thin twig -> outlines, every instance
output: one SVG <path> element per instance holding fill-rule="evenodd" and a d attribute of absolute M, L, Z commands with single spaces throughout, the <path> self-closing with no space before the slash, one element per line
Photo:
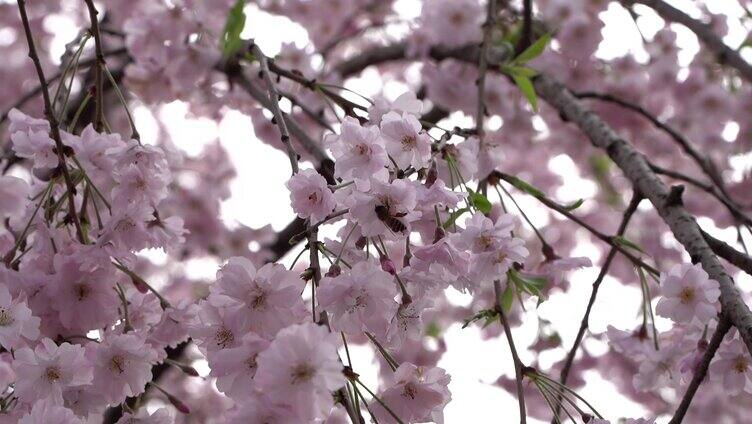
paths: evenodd
<path fill-rule="evenodd" d="M 75 205 L 75 196 L 76 190 L 67 166 L 65 156 L 65 146 L 63 145 L 58 123 L 52 108 L 48 86 L 35 45 L 27 13 L 25 0 L 18 0 L 17 2 L 29 49 L 29 56 L 33 63 L 39 80 L 45 108 L 45 115 L 51 127 L 51 135 L 55 143 L 60 168 L 66 185 L 69 208 L 69 215 L 74 224 L 79 242 L 85 245 L 86 241 Z"/>
<path fill-rule="evenodd" d="M 297 173 L 299 169 L 298 164 L 298 155 L 292 144 L 289 131 L 287 127 L 287 122 L 279 105 L 279 101 L 280 95 L 272 78 L 270 72 L 267 58 L 257 45 L 254 42 L 250 47 L 252 53 L 259 63 L 260 67 L 260 73 L 266 84 L 268 93 L 268 97 L 271 104 L 271 111 L 275 118 L 275 122 L 279 129 L 281 139 L 285 146 L 291 165 L 293 175 Z"/>
<path fill-rule="evenodd" d="M 708 368 L 711 361 L 718 349 L 723 339 L 731 327 L 731 321 L 725 317 L 721 317 L 716 329 L 700 362 L 697 366 L 685 393 L 676 411 L 669 424 L 680 424 L 682 421 L 688 409 L 697 390 L 707 374 Z"/>
<path fill-rule="evenodd" d="M 503 309 L 501 300 L 502 296 L 501 284 L 499 280 L 494 280 L 495 306 L 496 311 L 499 315 L 501 323 L 503 327 L 506 338 L 509 345 L 513 360 L 515 369 L 517 395 L 519 407 L 520 419 L 521 424 L 526 424 L 526 411 L 523 384 L 523 380 L 524 376 L 523 372 L 524 366 L 519 358 L 507 319 Z"/>
<path fill-rule="evenodd" d="M 99 29 L 98 12 L 92 0 L 84 0 L 87 7 L 90 20 L 90 30 L 95 42 L 95 59 L 96 69 L 94 70 L 95 88 L 95 109 L 94 128 L 100 133 L 103 129 L 104 117 L 103 68 L 105 65 L 105 61 L 103 53 L 101 35 Z"/>
<path fill-rule="evenodd" d="M 577 334 L 572 346 L 566 358 L 565 363 L 561 371 L 559 380 L 562 384 L 566 384 L 574 359 L 583 339 L 585 332 L 588 328 L 589 324 L 589 317 L 597 296 L 599 288 L 609 269 L 618 251 L 615 246 L 612 246 L 608 253 L 599 273 L 592 286 L 591 294 Z M 642 199 L 638 194 L 634 194 L 627 208 L 624 213 L 616 234 L 621 237 L 625 232 L 628 224 Z"/>

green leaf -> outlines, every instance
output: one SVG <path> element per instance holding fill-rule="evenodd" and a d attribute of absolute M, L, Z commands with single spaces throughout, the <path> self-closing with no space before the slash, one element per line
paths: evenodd
<path fill-rule="evenodd" d="M 551 39 L 551 35 L 547 33 L 537 40 L 513 60 L 515 63 L 524 64 L 534 59 L 542 54 L 546 47 L 549 43 Z"/>
<path fill-rule="evenodd" d="M 235 5 L 231 8 L 227 18 L 222 37 L 220 39 L 221 43 L 220 45 L 222 52 L 225 57 L 229 57 L 236 53 L 242 46 L 242 41 L 240 35 L 244 28 L 246 20 L 246 16 L 244 12 L 245 0 L 236 0 Z"/>
<path fill-rule="evenodd" d="M 501 298 L 501 302 L 502 310 L 506 312 L 510 312 L 514 299 L 514 289 L 512 284 L 507 284 L 507 286 L 503 293 Z"/>
<path fill-rule="evenodd" d="M 465 319 L 462 327 L 463 329 L 467 327 L 471 324 L 480 320 L 486 320 L 484 327 L 497 318 L 498 315 L 496 311 L 492 309 L 485 309 L 478 312 L 469 318 Z"/>
<path fill-rule="evenodd" d="M 546 194 L 531 184 L 515 176 L 509 176 L 508 181 L 510 183 L 516 188 L 535 197 L 540 198 L 546 198 Z"/>
<path fill-rule="evenodd" d="M 644 254 L 645 253 L 643 249 L 637 244 L 629 240 L 622 236 L 615 236 L 611 239 L 618 245 L 632 249 Z"/>
<path fill-rule="evenodd" d="M 563 208 L 568 211 L 572 211 L 578 208 L 584 203 L 584 199 L 578 199 L 578 200 L 568 205 L 563 205 Z"/>
<path fill-rule="evenodd" d="M 517 76 L 531 78 L 538 75 L 538 71 L 533 69 L 521 66 L 510 65 L 506 64 L 501 64 L 501 71 L 511 76 Z"/>
<path fill-rule="evenodd" d="M 517 289 L 530 295 L 538 298 L 537 306 L 547 299 L 542 292 L 548 284 L 548 282 L 545 278 L 528 276 L 524 276 L 512 269 L 507 272 L 507 275 L 511 282 L 515 285 Z"/>
<path fill-rule="evenodd" d="M 512 74 L 511 76 L 516 84 L 528 101 L 536 113 L 538 111 L 537 102 L 537 97 L 531 80 L 527 77 Z"/>
<path fill-rule="evenodd" d="M 492 206 L 491 202 L 482 194 L 475 192 L 471 190 L 468 197 L 468 202 L 479 211 L 484 214 L 490 213 Z"/>
<path fill-rule="evenodd" d="M 455 223 L 456 220 L 463 214 L 469 210 L 468 206 L 463 208 L 459 209 L 452 212 L 449 217 L 443 224 L 443 228 L 448 228 Z"/>

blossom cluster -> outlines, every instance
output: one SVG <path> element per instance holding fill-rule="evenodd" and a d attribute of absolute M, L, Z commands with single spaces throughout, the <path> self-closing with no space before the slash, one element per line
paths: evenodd
<path fill-rule="evenodd" d="M 575 411 L 588 423 L 651 424 L 673 411 L 705 360 L 712 336 L 722 325 L 720 299 L 730 294 L 698 264 L 688 263 L 658 215 L 635 206 L 627 231 L 615 224 L 627 204 L 628 181 L 618 177 L 609 158 L 583 145 L 583 137 L 552 108 L 536 107 L 509 71 L 553 74 L 582 98 L 600 91 L 633 102 L 699 146 L 709 181 L 734 177 L 717 188 L 687 176 L 686 209 L 723 227 L 738 226 L 752 208 L 749 171 L 741 174 L 729 156 L 749 153 L 751 90 L 701 52 L 688 63 L 680 57 L 675 28 L 667 26 L 643 42 L 647 60 L 631 55 L 604 60 L 599 52 L 607 35 L 608 1 L 536 0 L 532 36 L 554 40 L 529 63 L 513 61 L 523 33 L 521 12 L 506 3 L 492 20 L 481 0 L 426 0 L 407 23 L 399 14 L 404 2 L 356 0 L 138 1 L 103 4 L 101 37 L 108 50 L 104 77 L 123 89 L 110 99 L 97 92 L 78 71 L 63 72 L 53 100 L 63 124 L 53 130 L 32 96 L 27 107 L 13 106 L 31 80 L 29 70 L 11 59 L 1 72 L 6 145 L 0 190 L 0 422 L 44 423 L 129 422 L 328 423 L 443 423 L 450 400 L 473 395 L 457 392 L 443 355 L 451 348 L 444 335 L 474 324 L 483 338 L 503 337 L 512 352 L 518 331 L 537 329 L 533 343 L 516 342 L 514 373 L 505 373 L 492 383 L 525 400 L 528 416 L 544 420 Z M 156 143 L 123 136 L 134 105 L 160 119 L 161 106 L 184 101 L 191 114 L 218 121 L 235 111 L 251 119 L 255 138 L 291 157 L 295 171 L 286 184 L 295 221 L 281 232 L 229 222 L 222 214 L 240 159 L 231 157 L 219 142 L 208 144 L 197 156 L 185 153 L 160 120 Z M 734 328 L 722 339 L 686 420 L 743 422 L 752 404 L 752 360 L 740 334 Z M 234 52 L 226 50 L 228 28 L 244 7 L 305 29 L 310 43 L 301 47 L 286 41 L 264 67 L 244 39 Z M 597 102 L 591 108 L 668 175 L 691 164 L 651 122 L 614 104 Z M 626 330 L 587 322 L 600 285 L 615 283 L 643 295 L 632 305 L 643 321 Z M 580 395 L 594 370 L 605 376 L 619 394 L 645 407 L 647 418 L 610 421 Z M 570 357 L 567 321 L 580 321 L 571 299 L 596 261 L 604 264 Z M 26 57 L 16 10 L 0 3 L 0 24 L 13 30 L 0 33 L 0 51 L 9 58 Z M 57 1 L 30 4 L 31 30 L 45 50 L 54 37 L 42 16 L 69 13 Z M 374 61 L 384 90 L 371 99 L 354 92 L 352 63 Z M 378 374 L 376 386 L 360 374 L 364 364 L 350 352 L 353 345 L 373 351 Z M 590 198 L 566 205 L 555 201 L 575 174 Z M 489 59 L 507 58 L 485 69 L 467 59 L 486 38 Z M 729 33 L 727 21 L 701 7 L 716 35 Z M 270 207 L 248 186 L 241 191 L 258 210 Z M 80 40 L 82 50 L 93 34 L 83 31 L 62 57 L 65 64 Z M 198 262 L 217 276 L 200 280 L 189 271 Z M 68 104 L 66 90 L 80 90 L 82 105 Z M 107 112 L 85 125 L 94 103 Z M 535 215 L 521 198 L 548 206 Z M 81 9 L 70 15 L 77 25 L 88 27 Z M 566 302 L 564 317 L 547 307 Z M 45 55 L 41 59 L 44 69 L 57 65 Z M 91 69 L 105 70 L 98 58 Z"/>

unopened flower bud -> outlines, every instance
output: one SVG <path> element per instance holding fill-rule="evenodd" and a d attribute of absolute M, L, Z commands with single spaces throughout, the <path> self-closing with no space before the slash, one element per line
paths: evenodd
<path fill-rule="evenodd" d="M 386 257 L 380 257 L 380 262 L 382 270 L 392 275 L 396 275 L 396 267 L 393 261 L 390 259 Z"/>

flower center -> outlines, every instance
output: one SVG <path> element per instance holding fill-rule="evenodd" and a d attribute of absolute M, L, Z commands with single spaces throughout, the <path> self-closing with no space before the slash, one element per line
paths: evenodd
<path fill-rule="evenodd" d="M 46 368 L 44 375 L 44 377 L 48 382 L 53 383 L 57 381 L 61 378 L 61 372 L 59 367 L 55 366 L 51 366 Z"/>
<path fill-rule="evenodd" d="M 683 304 L 687 304 L 692 303 L 695 299 L 695 291 L 693 288 L 685 287 L 687 288 L 683 288 L 679 295 L 680 300 Z"/>
<path fill-rule="evenodd" d="M 739 356 L 734 363 L 733 368 L 736 372 L 742 374 L 746 373 L 746 372 L 748 368 L 748 364 L 747 360 L 743 357 Z"/>
<path fill-rule="evenodd" d="M 253 355 L 249 357 L 248 357 L 244 362 L 251 372 L 255 372 L 255 371 L 257 367 L 257 355 Z"/>
<path fill-rule="evenodd" d="M 358 155 L 365 155 L 369 153 L 370 153 L 370 147 L 364 144 L 360 144 L 355 146 L 355 151 L 356 151 Z"/>
<path fill-rule="evenodd" d="M 464 23 L 465 19 L 465 15 L 458 11 L 456 11 L 450 15 L 450 20 L 453 24 L 458 26 Z"/>
<path fill-rule="evenodd" d="M 10 311 L 4 308 L 0 308 L 0 326 L 5 327 L 10 325 L 14 323 L 16 321 L 10 312 Z"/>
<path fill-rule="evenodd" d="M 310 381 L 315 374 L 315 369 L 307 363 L 303 363 L 298 365 L 293 368 L 291 372 L 292 384 L 297 384 L 305 382 Z"/>
<path fill-rule="evenodd" d="M 116 355 L 111 358 L 109 366 L 111 371 L 121 374 L 125 371 L 125 368 L 127 364 L 127 360 L 123 356 L 119 355 Z"/>
<path fill-rule="evenodd" d="M 312 192 L 308 197 L 309 202 L 313 203 L 317 203 L 318 201 L 318 196 L 316 192 Z"/>
<path fill-rule="evenodd" d="M 406 151 L 410 150 L 414 147 L 416 143 L 416 139 L 415 136 L 409 135 L 404 135 L 401 140 L 402 150 Z"/>
<path fill-rule="evenodd" d="M 408 383 L 404 386 L 402 394 L 405 398 L 415 399 L 417 390 L 416 389 L 412 383 Z"/>
<path fill-rule="evenodd" d="M 91 291 L 90 286 L 86 283 L 79 283 L 74 286 L 74 292 L 76 296 L 78 301 L 82 301 L 88 297 Z"/>
<path fill-rule="evenodd" d="M 221 348 L 225 348 L 234 342 L 234 335 L 231 330 L 227 329 L 227 328 L 223 326 L 217 330 L 215 334 L 215 340 L 217 345 Z"/>

